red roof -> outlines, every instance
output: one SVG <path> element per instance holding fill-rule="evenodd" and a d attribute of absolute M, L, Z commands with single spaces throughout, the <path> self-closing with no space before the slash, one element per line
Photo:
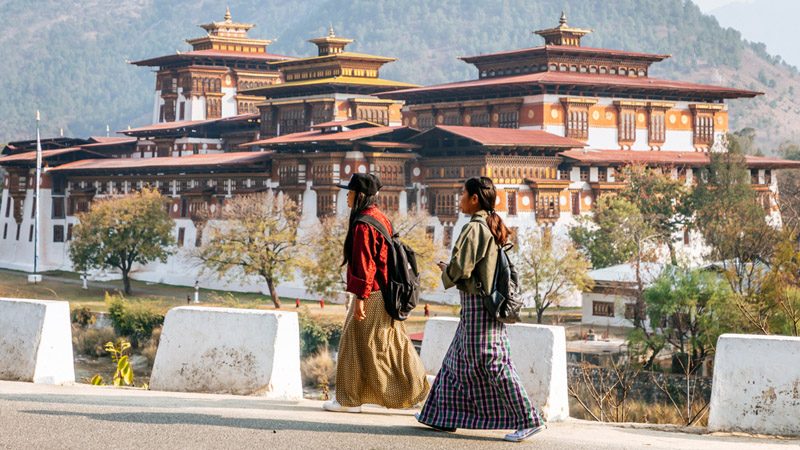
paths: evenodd
<path fill-rule="evenodd" d="M 193 155 L 178 157 L 134 158 L 92 159 L 76 161 L 51 169 L 50 172 L 100 170 L 150 169 L 160 168 L 164 169 L 173 168 L 183 169 L 188 168 L 245 165 L 260 162 L 271 158 L 271 152 L 233 152 L 231 153 L 207 154 Z"/>
<path fill-rule="evenodd" d="M 256 113 L 248 113 L 215 119 L 197 120 L 181 121 L 161 122 L 146 126 L 119 131 L 118 133 L 127 134 L 137 134 L 155 131 L 161 131 L 176 130 L 184 128 L 189 128 L 216 123 L 222 124 L 240 121 L 247 121 L 257 119 L 260 115 Z"/>
<path fill-rule="evenodd" d="M 111 146 L 120 145 L 131 144 L 137 142 L 137 138 L 133 137 L 92 137 L 89 139 L 96 141 L 95 143 L 81 145 L 80 147 L 89 149 L 107 147 Z"/>
<path fill-rule="evenodd" d="M 269 62 L 295 59 L 292 57 L 267 53 L 229 52 L 231 51 L 205 50 L 178 52 L 176 54 L 168 55 L 132 62 L 131 64 L 142 66 L 158 66 L 172 62 L 185 61 L 204 58 L 215 59 L 242 60 L 251 60 Z"/>
<path fill-rule="evenodd" d="M 707 166 L 710 161 L 709 154 L 704 152 L 688 151 L 641 151 L 603 150 L 570 150 L 559 153 L 559 155 L 585 164 L 619 165 L 638 164 L 651 164 L 698 167 Z M 776 158 L 752 156 L 747 155 L 746 159 L 748 167 L 755 168 L 800 168 L 800 161 L 792 161 Z"/>
<path fill-rule="evenodd" d="M 533 130 L 501 128 L 458 126 L 448 126 L 440 125 L 412 138 L 416 140 L 426 134 L 438 129 L 448 133 L 454 134 L 474 141 L 485 146 L 516 146 L 539 147 L 578 148 L 584 147 L 586 144 L 580 141 L 560 136 L 540 130 Z"/>
<path fill-rule="evenodd" d="M 560 52 L 578 54 L 585 53 L 596 54 L 600 56 L 617 56 L 648 60 L 653 61 L 661 61 L 672 56 L 668 54 L 656 54 L 609 49 L 599 48 L 556 45 L 548 45 L 536 47 L 498 52 L 472 56 L 460 57 L 459 59 L 469 63 L 479 62 L 481 60 L 496 57 L 510 57 L 528 54 L 544 53 L 551 52 Z"/>
<path fill-rule="evenodd" d="M 609 88 L 636 89 L 650 91 L 664 91 L 676 93 L 699 92 L 712 94 L 725 98 L 752 97 L 764 94 L 760 92 L 718 86 L 644 77 L 630 77 L 615 75 L 607 75 L 566 72 L 551 72 L 547 71 L 520 75 L 486 78 L 482 79 L 385 92 L 377 95 L 381 97 L 396 98 L 403 98 L 412 94 L 442 91 L 469 90 L 481 90 L 488 87 L 518 85 L 561 86 L 583 86 Z"/>
<path fill-rule="evenodd" d="M 336 127 L 347 127 L 349 128 L 357 126 L 378 127 L 382 125 L 371 122 L 365 120 L 349 119 L 350 120 L 338 121 L 332 121 L 320 123 L 315 125 L 311 126 L 312 129 L 316 129 Z"/>
<path fill-rule="evenodd" d="M 405 127 L 395 127 L 379 126 L 377 127 L 361 128 L 352 130 L 330 133 L 324 133 L 320 130 L 314 130 L 289 134 L 242 144 L 239 147 L 246 147 L 256 145 L 265 146 L 304 143 L 331 142 L 342 141 L 351 141 L 386 134 Z"/>
<path fill-rule="evenodd" d="M 36 161 L 36 151 L 28 151 L 21 153 L 17 153 L 6 156 L 0 157 L 0 165 L 10 162 L 31 162 Z M 56 156 L 77 152 L 83 152 L 95 156 L 102 157 L 103 155 L 85 150 L 80 147 L 72 147 L 63 149 L 43 150 L 42 153 L 42 160 Z"/>

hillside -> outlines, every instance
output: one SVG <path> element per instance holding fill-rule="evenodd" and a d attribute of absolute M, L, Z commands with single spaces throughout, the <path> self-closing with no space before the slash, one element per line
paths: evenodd
<path fill-rule="evenodd" d="M 251 36 L 277 40 L 269 49 L 275 53 L 302 56 L 312 54 L 313 48 L 305 39 L 321 35 L 331 23 L 340 35 L 356 39 L 352 50 L 397 57 L 398 61 L 385 67 L 382 77 L 424 84 L 430 84 L 475 77 L 474 68 L 458 60 L 458 56 L 540 45 L 541 40 L 530 31 L 555 25 L 561 9 L 566 6 L 570 24 L 596 30 L 584 40 L 584 45 L 673 54 L 673 58 L 657 66 L 652 76 L 707 82 L 765 91 L 764 98 L 733 104 L 733 128 L 756 127 L 760 145 L 766 152 L 785 139 L 800 140 L 795 124 L 800 118 L 800 77 L 792 68 L 771 57 L 763 49 L 743 41 L 737 31 L 721 28 L 713 17 L 703 15 L 695 5 L 681 0 L 548 0 L 535 2 L 520 0 L 416 0 L 412 2 L 383 0 L 297 0 L 289 3 L 272 0 L 237 0 L 229 2 L 235 20 L 258 24 Z M 61 127 L 67 135 L 103 134 L 108 123 L 113 131 L 147 123 L 152 106 L 153 73 L 125 62 L 188 49 L 183 40 L 203 34 L 195 25 L 221 19 L 225 4 L 208 0 L 159 2 L 152 0 L 132 0 L 122 3 L 93 0 L 40 0 L 34 3 L 21 0 L 0 0 L 6 30 L 0 37 L 0 57 L 7 71 L 0 79 L 0 108 L 5 114 L 0 126 L 0 142 L 32 137 L 34 110 L 42 109 L 44 135 L 56 135 Z"/>

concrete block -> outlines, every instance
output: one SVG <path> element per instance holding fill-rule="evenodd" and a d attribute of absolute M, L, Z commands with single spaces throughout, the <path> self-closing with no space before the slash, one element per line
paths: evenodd
<path fill-rule="evenodd" d="M 530 399 L 548 421 L 555 422 L 567 419 L 569 415 L 567 380 L 566 345 L 565 333 L 563 327 L 522 324 L 507 325 L 511 351 L 512 360 Z M 421 351 L 421 358 L 428 374 L 437 374 L 458 326 L 459 318 L 432 318 L 426 324 Z"/>
<path fill-rule="evenodd" d="M 74 383 L 75 378 L 69 304 L 63 301 L 52 301 L 0 298 L 0 380 L 23 381 L 45 384 L 57 384 Z"/>
<path fill-rule="evenodd" d="M 151 377 L 150 387 L 154 390 L 188 392 L 222 393 L 244 395 L 260 395 L 270 399 L 289 400 L 302 400 L 302 387 L 300 373 L 299 325 L 296 313 L 224 308 L 196 307 L 178 307 L 170 310 L 166 317 Z"/>
<path fill-rule="evenodd" d="M 724 334 L 718 340 L 716 351 L 708 427 L 710 431 L 741 431 L 751 433 L 800 436 L 800 337 Z"/>

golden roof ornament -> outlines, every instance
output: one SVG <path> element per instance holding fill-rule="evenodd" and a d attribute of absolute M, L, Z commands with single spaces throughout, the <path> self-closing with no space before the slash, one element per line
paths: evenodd
<path fill-rule="evenodd" d="M 229 6 L 226 6 L 226 12 L 224 16 L 224 18 L 225 22 L 229 23 L 232 22 L 232 18 Z"/>
<path fill-rule="evenodd" d="M 335 37 L 335 32 L 332 24 L 330 24 L 328 32 L 328 37 Z"/>

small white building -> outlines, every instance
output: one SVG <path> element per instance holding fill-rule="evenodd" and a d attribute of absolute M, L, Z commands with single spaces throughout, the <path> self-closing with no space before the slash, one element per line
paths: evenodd
<path fill-rule="evenodd" d="M 663 268 L 663 264 L 653 263 L 642 263 L 640 267 L 640 273 L 638 278 L 635 265 L 629 264 L 621 264 L 591 271 L 589 275 L 594 281 L 594 287 L 590 290 L 582 293 L 582 323 L 588 325 L 595 325 L 599 327 L 633 327 L 633 321 L 635 308 L 638 279 L 640 279 L 644 288 L 648 287 L 660 274 Z"/>

